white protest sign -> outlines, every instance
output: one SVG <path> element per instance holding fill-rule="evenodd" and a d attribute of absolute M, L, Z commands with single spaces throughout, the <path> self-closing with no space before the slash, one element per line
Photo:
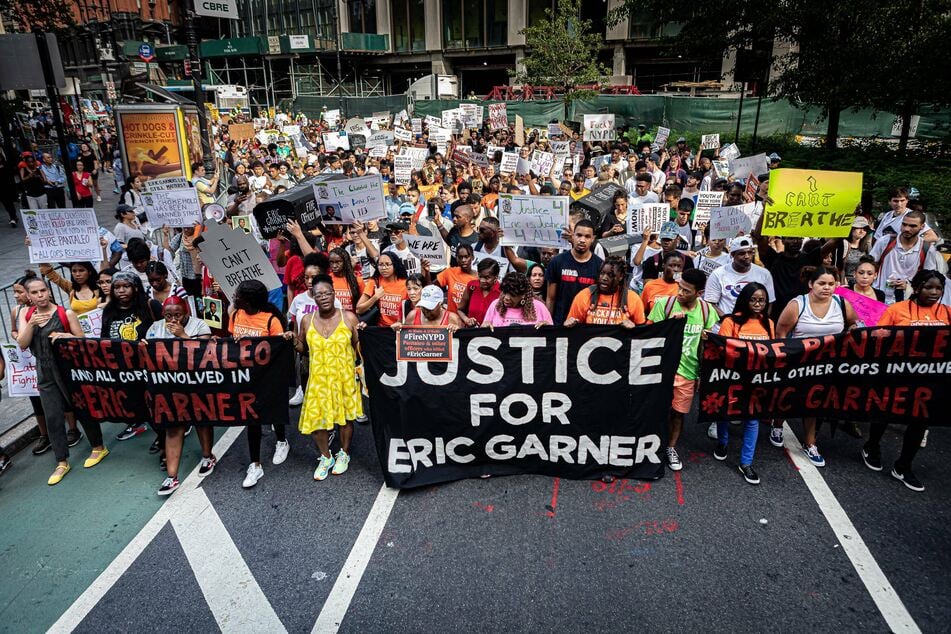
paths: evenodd
<path fill-rule="evenodd" d="M 234 292 L 242 281 L 260 280 L 269 291 L 280 288 L 282 284 L 264 251 L 251 234 L 214 221 L 205 221 L 205 230 L 201 235 L 202 240 L 198 245 L 202 262 L 230 301 L 233 302 Z"/>
<path fill-rule="evenodd" d="M 915 138 L 917 134 L 917 130 L 920 122 L 920 115 L 912 115 L 910 120 L 909 131 L 909 138 Z M 899 115 L 894 120 L 890 132 L 891 136 L 900 136 L 903 125 L 903 117 Z"/>
<path fill-rule="evenodd" d="M 507 105 L 504 103 L 498 103 L 496 104 L 489 104 L 488 108 L 490 128 L 493 131 L 508 128 L 507 113 Z"/>
<path fill-rule="evenodd" d="M 367 137 L 366 146 L 367 148 L 371 148 L 381 146 L 385 148 L 393 144 L 394 140 L 394 131 L 380 131 L 374 133 Z"/>
<path fill-rule="evenodd" d="M 721 160 L 728 161 L 732 161 L 740 156 L 740 151 L 738 147 L 734 142 L 720 148 L 719 156 Z"/>
<path fill-rule="evenodd" d="M 328 125 L 335 128 L 340 118 L 340 109 L 327 110 L 323 115 L 324 120 L 326 121 Z"/>
<path fill-rule="evenodd" d="M 16 343 L 2 343 L 0 347 L 6 366 L 6 370 L 8 393 L 10 397 L 29 396 L 39 396 L 37 385 L 36 363 L 35 358 L 29 348 L 22 351 Z"/>
<path fill-rule="evenodd" d="M 412 235 L 404 232 L 403 237 L 406 240 L 409 250 L 422 261 L 429 261 L 431 266 L 440 267 L 448 266 L 445 243 L 440 236 L 426 236 Z"/>
<path fill-rule="evenodd" d="M 102 324 L 103 312 L 101 308 L 97 308 L 77 316 L 78 322 L 86 338 L 100 338 Z"/>
<path fill-rule="evenodd" d="M 425 115 L 424 120 L 428 128 L 437 127 L 441 127 L 443 124 L 442 119 L 435 117 L 431 115 Z"/>
<path fill-rule="evenodd" d="M 403 141 L 407 142 L 412 141 L 413 136 L 413 132 L 402 127 L 397 127 L 393 130 L 395 141 Z"/>
<path fill-rule="evenodd" d="M 381 158 L 385 157 L 388 150 L 386 145 L 379 145 L 369 148 L 368 156 L 375 158 Z"/>
<path fill-rule="evenodd" d="M 702 229 L 702 227 L 709 223 L 711 209 L 722 206 L 724 192 L 700 191 L 698 194 L 692 227 L 695 229 Z"/>
<path fill-rule="evenodd" d="M 609 141 L 615 139 L 615 114 L 585 114 L 583 117 L 583 141 Z"/>
<path fill-rule="evenodd" d="M 411 184 L 413 167 L 413 160 L 411 156 L 401 155 L 394 157 L 394 176 L 395 180 L 398 185 L 407 185 Z"/>
<path fill-rule="evenodd" d="M 429 154 L 428 148 L 404 147 L 400 151 L 400 156 L 409 156 L 413 161 L 413 170 L 421 170 Z"/>
<path fill-rule="evenodd" d="M 500 194 L 498 207 L 500 226 L 504 233 L 502 245 L 518 245 L 563 248 L 564 244 L 561 238 L 561 230 L 566 224 L 570 198 L 563 196 L 536 196 L 509 194 Z"/>
<path fill-rule="evenodd" d="M 713 160 L 712 163 L 715 171 L 718 178 L 727 178 L 729 175 L 729 162 L 722 160 Z"/>
<path fill-rule="evenodd" d="M 462 115 L 461 109 L 457 108 L 455 109 L 442 110 L 441 115 L 441 122 L 443 127 L 451 130 L 456 129 L 461 127 L 460 122 Z"/>
<path fill-rule="evenodd" d="M 528 175 L 531 169 L 531 165 L 530 161 L 522 158 L 519 158 L 517 163 L 516 172 L 517 175 Z"/>
<path fill-rule="evenodd" d="M 707 135 L 702 135 L 701 146 L 700 150 L 712 149 L 716 149 L 720 147 L 720 141 L 719 134 L 709 134 Z"/>
<path fill-rule="evenodd" d="M 394 119 L 394 124 L 401 124 L 407 121 L 409 121 L 409 117 L 408 113 L 406 109 L 402 109 L 402 110 L 398 112 Z"/>
<path fill-rule="evenodd" d="M 355 117 L 348 120 L 345 125 L 345 131 L 349 134 L 357 134 L 366 136 L 369 134 L 369 130 L 363 118 Z"/>
<path fill-rule="evenodd" d="M 82 208 L 80 209 L 59 209 L 21 210 L 25 231 L 31 242 L 29 250 L 31 264 L 47 263 L 88 262 L 99 263 L 103 258 L 103 252 L 99 240 L 99 227 L 94 208 Z"/>
<path fill-rule="evenodd" d="M 149 192 L 187 188 L 190 186 L 187 180 L 182 177 L 171 177 L 167 178 L 155 179 L 146 180 L 143 185 L 145 191 Z"/>
<path fill-rule="evenodd" d="M 422 119 L 415 117 L 411 119 L 411 125 L 412 131 L 414 135 L 422 135 Z"/>
<path fill-rule="evenodd" d="M 489 144 L 487 147 L 487 155 L 491 158 L 489 159 L 494 159 L 496 152 L 504 152 L 505 150 L 504 146 L 497 146 Z"/>
<path fill-rule="evenodd" d="M 166 226 L 174 228 L 181 227 L 191 227 L 195 224 L 203 221 L 201 206 L 196 189 L 189 188 L 173 190 L 155 191 L 151 193 L 151 205 L 146 208 L 147 219 L 151 226 L 156 227 Z"/>
<path fill-rule="evenodd" d="M 561 128 L 558 123 L 549 123 L 547 129 L 549 138 L 560 137 L 565 136 Z"/>
<path fill-rule="evenodd" d="M 659 149 L 665 147 L 670 134 L 670 129 L 662 126 L 658 126 L 657 132 L 655 136 L 654 143 Z"/>
<path fill-rule="evenodd" d="M 282 127 L 282 132 L 286 135 L 290 137 L 296 136 L 301 133 L 301 129 L 299 125 L 286 125 Z"/>
<path fill-rule="evenodd" d="M 519 156 L 517 152 L 503 152 L 501 161 L 500 172 L 503 174 L 514 174 L 518 168 Z"/>
<path fill-rule="evenodd" d="M 475 104 L 460 104 L 459 108 L 462 112 L 461 120 L 465 128 L 476 128 L 480 126 L 482 122 L 482 107 Z"/>
<path fill-rule="evenodd" d="M 509 260 L 505 257 L 493 255 L 483 252 L 485 251 L 473 250 L 473 269 L 476 270 L 479 262 L 487 259 L 496 261 L 499 264 L 500 270 L 498 278 L 502 280 L 509 270 L 510 264 Z"/>
<path fill-rule="evenodd" d="M 741 234 L 749 234 L 752 228 L 750 216 L 756 203 L 749 203 L 744 205 L 725 207 L 718 207 L 711 210 L 709 225 L 709 239 L 722 239 L 729 240 Z"/>
<path fill-rule="evenodd" d="M 348 150 L 350 149 L 349 138 L 345 133 L 335 132 L 330 133 L 323 133 L 322 136 L 326 150 L 332 152 L 341 149 Z"/>
<path fill-rule="evenodd" d="M 649 203 L 634 209 L 628 215 L 628 222 L 627 233 L 631 235 L 642 235 L 646 230 L 650 229 L 651 233 L 659 233 L 663 224 L 669 220 L 670 212 L 670 205 L 665 203 Z"/>
<path fill-rule="evenodd" d="M 254 129 L 258 130 L 266 128 L 268 124 L 268 120 L 265 118 L 253 118 L 252 121 Z"/>
<path fill-rule="evenodd" d="M 429 138 L 430 142 L 438 145 L 446 143 L 450 140 L 452 132 L 450 129 L 441 127 L 430 127 Z"/>
<path fill-rule="evenodd" d="M 539 150 L 535 150 L 532 155 L 531 162 L 531 170 L 540 177 L 548 177 L 553 169 L 555 160 L 555 154 L 548 152 L 544 152 Z"/>
<path fill-rule="evenodd" d="M 315 199 L 317 203 L 321 221 L 324 225 L 335 224 L 350 224 L 356 221 L 367 222 L 371 220 L 386 218 L 384 195 L 382 180 L 378 173 L 344 180 L 328 181 L 317 180 L 313 185 Z"/>
<path fill-rule="evenodd" d="M 756 155 L 748 157 L 736 158 L 729 161 L 729 171 L 736 180 L 745 180 L 752 176 L 758 176 L 768 172 L 769 164 L 769 159 L 765 153 L 761 153 Z"/>

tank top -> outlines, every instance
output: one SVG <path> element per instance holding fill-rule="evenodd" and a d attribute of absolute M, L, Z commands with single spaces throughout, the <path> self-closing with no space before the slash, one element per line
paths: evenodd
<path fill-rule="evenodd" d="M 414 326 L 421 326 L 423 325 L 421 321 L 422 311 L 421 309 L 416 311 L 413 323 Z M 449 311 L 445 309 L 443 311 L 443 315 L 440 321 L 440 326 L 447 326 L 449 322 Z"/>
<path fill-rule="evenodd" d="M 794 298 L 798 308 L 799 318 L 791 334 L 792 338 L 818 337 L 841 333 L 844 329 L 845 324 L 841 301 L 834 296 L 831 300 L 829 309 L 826 315 L 822 318 L 817 317 L 813 311 L 806 295 L 801 295 Z"/>

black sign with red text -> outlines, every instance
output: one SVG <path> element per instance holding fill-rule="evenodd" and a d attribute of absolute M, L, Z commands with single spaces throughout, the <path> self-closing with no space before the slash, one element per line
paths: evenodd
<path fill-rule="evenodd" d="M 58 368 L 69 392 L 70 401 L 80 420 L 132 424 L 149 422 L 160 428 L 189 425 L 241 426 L 251 424 L 287 424 L 289 419 L 287 403 L 293 356 L 290 344 L 279 337 L 201 340 L 181 339 L 153 339 L 135 342 L 104 339 L 59 339 L 54 345 Z"/>
<path fill-rule="evenodd" d="M 935 425 L 949 425 L 947 413 L 951 408 L 951 329 L 944 327 L 891 327 L 859 329 L 836 335 L 798 339 L 752 341 L 709 335 L 704 347 L 700 391 L 700 422 L 744 419 L 824 416 L 843 420 L 907 422 L 915 420 Z"/>

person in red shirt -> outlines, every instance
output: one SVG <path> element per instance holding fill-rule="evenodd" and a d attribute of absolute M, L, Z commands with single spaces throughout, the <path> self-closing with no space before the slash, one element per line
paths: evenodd
<path fill-rule="evenodd" d="M 94 206 L 93 197 L 93 181 L 90 173 L 85 171 L 85 167 L 82 160 L 76 160 L 75 169 L 71 175 L 74 185 L 76 195 L 75 202 L 77 208 L 91 208 Z"/>
<path fill-rule="evenodd" d="M 489 305 L 500 296 L 500 292 L 498 278 L 500 270 L 499 264 L 496 260 L 487 258 L 480 261 L 477 267 L 478 279 L 469 282 L 466 287 L 458 306 L 457 313 L 465 326 L 472 327 L 477 327 L 484 321 Z"/>

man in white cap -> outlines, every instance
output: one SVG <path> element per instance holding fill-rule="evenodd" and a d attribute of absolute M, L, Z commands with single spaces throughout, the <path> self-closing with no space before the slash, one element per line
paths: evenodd
<path fill-rule="evenodd" d="M 732 313 L 742 288 L 750 282 L 758 282 L 766 286 L 769 302 L 775 301 L 775 295 L 772 277 L 768 270 L 752 262 L 756 246 L 752 236 L 735 236 L 729 243 L 730 264 L 718 268 L 710 274 L 704 295 L 706 300 L 713 306 L 721 317 Z"/>
<path fill-rule="evenodd" d="M 404 325 L 423 326 L 439 326 L 448 327 L 452 333 L 463 326 L 461 320 L 455 313 L 450 313 L 444 305 L 445 297 L 443 290 L 439 287 L 434 285 L 427 285 L 422 289 L 421 298 L 416 307 L 407 314 L 404 320 Z"/>

